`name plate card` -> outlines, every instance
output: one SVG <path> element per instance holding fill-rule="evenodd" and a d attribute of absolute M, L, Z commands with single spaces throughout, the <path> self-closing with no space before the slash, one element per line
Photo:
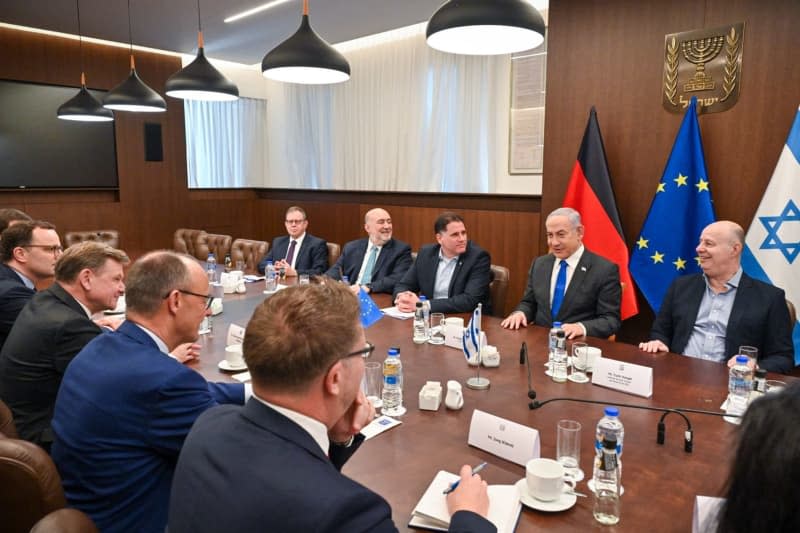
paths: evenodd
<path fill-rule="evenodd" d="M 525 466 L 530 459 L 540 458 L 540 442 L 538 430 L 474 409 L 471 421 L 468 440 L 468 444 L 520 465 Z"/>
<path fill-rule="evenodd" d="M 457 326 L 445 324 L 445 345 L 449 347 L 455 348 L 459 350 L 463 350 L 463 340 L 462 342 L 464 327 L 462 326 Z"/>
<path fill-rule="evenodd" d="M 652 397 L 652 391 L 653 381 L 652 368 L 602 357 L 595 362 L 592 378 L 593 384 L 617 390 L 623 392 L 647 398 Z"/>
<path fill-rule="evenodd" d="M 226 341 L 226 346 L 237 344 L 242 344 L 244 338 L 245 332 L 245 328 L 241 326 L 232 323 L 229 327 L 227 336 Z"/>

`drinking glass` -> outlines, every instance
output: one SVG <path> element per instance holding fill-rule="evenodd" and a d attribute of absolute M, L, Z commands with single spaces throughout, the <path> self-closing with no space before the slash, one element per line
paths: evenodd
<path fill-rule="evenodd" d="M 757 347 L 749 346 L 740 346 L 739 349 L 738 354 L 747 356 L 753 363 L 755 369 L 755 364 L 757 363 L 758 351 Z"/>
<path fill-rule="evenodd" d="M 428 342 L 435 345 L 440 345 L 445 343 L 445 317 L 444 313 L 431 313 L 430 318 L 430 334 Z"/>
<path fill-rule="evenodd" d="M 556 459 L 565 469 L 568 475 L 576 482 L 582 480 L 584 476 L 583 472 L 580 468 L 580 450 L 581 424 L 573 420 L 562 419 L 557 422 L 557 450 Z"/>
<path fill-rule="evenodd" d="M 245 268 L 245 261 L 241 260 L 237 260 L 235 263 L 235 267 L 237 271 L 239 271 L 244 272 Z"/>
<path fill-rule="evenodd" d="M 588 381 L 588 378 L 585 372 L 587 367 L 588 347 L 587 343 L 583 342 L 574 342 L 572 345 L 572 371 L 569 376 L 569 380 L 578 383 L 584 383 Z"/>
<path fill-rule="evenodd" d="M 364 376 L 362 382 L 362 388 L 366 397 L 372 404 L 375 409 L 379 409 L 382 405 L 381 395 L 383 380 L 382 364 L 379 362 L 366 362 Z"/>
<path fill-rule="evenodd" d="M 298 284 L 301 285 L 306 285 L 310 283 L 310 279 L 308 274 L 300 274 L 298 280 Z"/>

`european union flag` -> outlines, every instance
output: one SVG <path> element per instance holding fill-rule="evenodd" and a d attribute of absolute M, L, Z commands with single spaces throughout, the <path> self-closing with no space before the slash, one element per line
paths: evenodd
<path fill-rule="evenodd" d="M 360 288 L 358 294 L 360 309 L 360 317 L 361 323 L 364 328 L 368 328 L 382 318 L 383 314 L 370 297 L 362 288 Z"/>
<path fill-rule="evenodd" d="M 638 239 L 631 255 L 630 272 L 653 310 L 657 313 L 667 289 L 675 278 L 683 274 L 701 272 L 695 249 L 702 231 L 707 225 L 715 221 L 715 217 L 696 112 L 696 98 L 692 97 Z"/>

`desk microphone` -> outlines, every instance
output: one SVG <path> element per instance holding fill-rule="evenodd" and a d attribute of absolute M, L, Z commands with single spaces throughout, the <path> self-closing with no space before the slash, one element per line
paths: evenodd
<path fill-rule="evenodd" d="M 536 393 L 532 386 L 531 370 L 530 365 L 527 346 L 526 342 L 523 341 L 521 346 L 520 353 L 520 364 L 523 364 L 523 359 L 527 367 L 528 391 L 528 398 L 531 400 L 535 400 L 536 396 Z"/>

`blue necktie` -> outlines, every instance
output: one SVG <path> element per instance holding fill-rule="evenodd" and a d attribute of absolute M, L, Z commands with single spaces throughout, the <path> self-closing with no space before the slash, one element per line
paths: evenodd
<path fill-rule="evenodd" d="M 376 262 L 377 252 L 377 247 L 372 245 L 369 255 L 364 271 L 361 281 L 361 285 L 367 285 L 371 282 L 373 270 Z"/>
<path fill-rule="evenodd" d="M 554 321 L 557 316 L 559 311 L 564 297 L 566 286 L 567 270 L 568 264 L 565 260 L 561 260 L 560 264 L 560 268 L 558 273 L 551 307 L 552 311 L 551 314 Z"/>

